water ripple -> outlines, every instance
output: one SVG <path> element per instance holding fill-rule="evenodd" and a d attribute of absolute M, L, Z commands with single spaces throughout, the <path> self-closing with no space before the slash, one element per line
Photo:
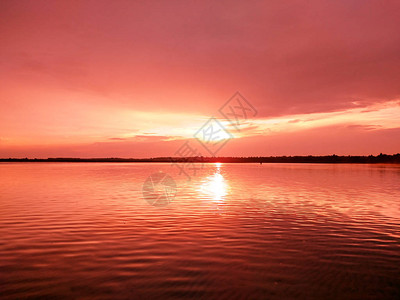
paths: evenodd
<path fill-rule="evenodd" d="M 167 164 L 51 163 L 16 163 L 12 164 L 0 164 L 0 186 L 2 193 L 0 200 L 0 258 L 1 298 L 8 299 L 35 298 L 53 298 L 128 299 L 132 298 L 277 299 L 303 298 L 308 299 L 400 299 L 400 168 L 393 166 L 346 165 L 234 164 L 209 164 L 188 183 Z M 171 174 L 177 182 L 177 195 L 169 205 L 164 207 L 153 207 L 142 197 L 141 188 L 147 176 L 160 171 Z"/>

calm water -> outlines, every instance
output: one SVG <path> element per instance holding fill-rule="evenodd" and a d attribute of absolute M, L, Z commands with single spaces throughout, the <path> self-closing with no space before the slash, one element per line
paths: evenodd
<path fill-rule="evenodd" d="M 258 164 L 207 164 L 188 183 L 178 169 L 168 164 L 69 163 L 2 163 L 0 169 L 0 298 L 9 299 L 33 298 L 90 299 L 131 298 L 278 299 L 400 299 L 400 166 L 364 165 Z M 143 197 L 142 188 L 147 176 L 160 171 L 168 173 L 176 180 L 177 195 L 166 207 L 154 207 Z"/>

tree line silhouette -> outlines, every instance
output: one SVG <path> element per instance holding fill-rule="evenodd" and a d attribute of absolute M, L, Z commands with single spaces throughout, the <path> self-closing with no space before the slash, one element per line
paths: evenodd
<path fill-rule="evenodd" d="M 106 158 L 68 158 L 64 157 L 43 159 L 37 158 L 0 158 L 0 162 L 167 162 L 183 163 L 187 162 L 202 163 L 213 163 L 217 162 L 224 163 L 400 163 L 400 153 L 392 155 L 382 154 L 382 153 L 378 155 L 360 156 L 340 156 L 336 155 L 316 156 L 311 155 L 307 156 L 276 156 L 262 157 L 258 156 L 250 157 L 205 157 L 201 156 L 193 157 L 166 157 L 144 158 L 118 158 L 114 157 Z"/>

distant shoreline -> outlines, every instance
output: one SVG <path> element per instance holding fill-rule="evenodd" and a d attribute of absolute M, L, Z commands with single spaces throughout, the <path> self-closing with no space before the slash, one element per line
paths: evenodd
<path fill-rule="evenodd" d="M 322 156 L 280 156 L 258 157 L 167 157 L 145 158 L 141 159 L 137 158 L 65 158 L 66 157 L 41 159 L 33 158 L 0 158 L 0 162 L 116 162 L 140 162 L 147 163 L 151 162 L 158 163 L 229 163 L 338 163 L 360 163 L 365 164 L 388 163 L 400 164 L 400 153 L 392 155 L 382 154 L 375 156 L 371 155 L 367 156 L 340 156 L 336 155 Z"/>

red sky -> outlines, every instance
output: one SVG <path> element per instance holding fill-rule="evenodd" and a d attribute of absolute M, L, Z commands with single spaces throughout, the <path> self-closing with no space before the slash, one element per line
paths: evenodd
<path fill-rule="evenodd" d="M 3 1 L 0 6 L 0 157 L 135 157 L 170 156 L 212 116 L 221 118 L 218 109 L 238 90 L 257 110 L 257 115 L 244 123 L 240 133 L 227 126 L 234 137 L 217 155 L 251 156 L 256 155 L 361 154 L 400 153 L 400 1 L 394 1 L 171 1 Z"/>

